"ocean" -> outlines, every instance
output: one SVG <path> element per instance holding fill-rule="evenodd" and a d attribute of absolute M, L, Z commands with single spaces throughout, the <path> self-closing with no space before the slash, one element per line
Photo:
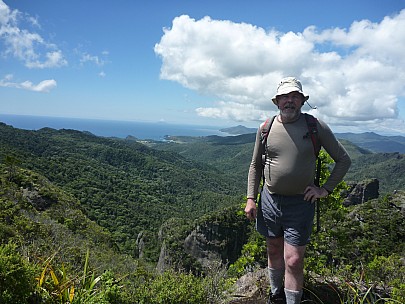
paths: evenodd
<path fill-rule="evenodd" d="M 228 134 L 219 131 L 220 127 L 189 125 L 173 124 L 161 122 L 154 123 L 150 122 L 121 121 L 88 119 L 68 118 L 37 116 L 0 114 L 0 122 L 10 125 L 16 128 L 28 130 L 38 130 L 45 127 L 56 129 L 72 129 L 80 131 L 88 131 L 97 136 L 125 138 L 130 135 L 143 140 L 148 139 L 162 141 L 166 135 L 177 136 L 205 136 L 212 135 L 227 136 Z"/>

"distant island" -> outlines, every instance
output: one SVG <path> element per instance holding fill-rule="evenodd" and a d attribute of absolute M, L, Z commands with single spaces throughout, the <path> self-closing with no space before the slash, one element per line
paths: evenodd
<path fill-rule="evenodd" d="M 220 129 L 219 131 L 233 135 L 240 135 L 247 134 L 256 133 L 257 129 L 258 128 L 248 128 L 242 125 L 240 125 L 236 126 L 227 128 Z"/>

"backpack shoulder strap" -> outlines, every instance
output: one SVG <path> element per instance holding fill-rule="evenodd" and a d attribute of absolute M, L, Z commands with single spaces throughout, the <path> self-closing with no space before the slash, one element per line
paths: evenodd
<path fill-rule="evenodd" d="M 309 114 L 305 113 L 305 117 L 308 128 L 308 133 L 311 138 L 311 140 L 313 144 L 314 152 L 317 159 L 316 172 L 315 181 L 314 179 L 314 183 L 318 188 L 320 185 L 320 180 L 321 166 L 322 162 L 320 157 L 319 156 L 318 158 L 321 147 L 318 136 L 317 119 L 313 116 Z M 320 207 L 319 198 L 316 202 L 316 232 L 318 233 L 320 230 Z"/>
<path fill-rule="evenodd" d="M 272 116 L 274 117 L 269 118 L 264 122 L 260 125 L 261 137 L 261 143 L 263 148 L 262 153 L 262 185 L 266 184 L 265 183 L 264 168 L 266 163 L 267 153 L 267 139 L 272 125 L 276 116 Z"/>
<path fill-rule="evenodd" d="M 269 118 L 264 122 L 260 125 L 261 135 L 261 143 L 265 146 L 266 146 L 267 138 L 269 134 L 270 130 L 276 116 L 272 116 L 274 117 Z"/>
<path fill-rule="evenodd" d="M 309 114 L 305 113 L 304 115 L 305 117 L 308 129 L 308 132 L 312 142 L 314 150 L 315 156 L 318 157 L 320 150 L 321 146 L 319 142 L 318 135 L 318 129 L 317 125 L 318 121 L 315 117 Z"/>

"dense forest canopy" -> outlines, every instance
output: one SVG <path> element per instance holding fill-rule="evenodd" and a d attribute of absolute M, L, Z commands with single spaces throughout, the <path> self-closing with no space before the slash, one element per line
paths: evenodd
<path fill-rule="evenodd" d="M 36 131 L 19 130 L 2 124 L 0 128 L 0 142 L 1 148 L 0 159 L 12 154 L 19 161 L 21 166 L 44 175 L 53 183 L 73 194 L 80 202 L 83 209 L 88 217 L 112 233 L 117 244 L 127 253 L 133 252 L 138 234 L 145 231 L 152 248 L 156 248 L 156 232 L 163 221 L 175 216 L 183 216 L 189 218 L 196 218 L 207 213 L 230 205 L 243 195 L 243 191 L 230 179 L 213 167 L 187 159 L 176 153 L 155 150 L 135 141 L 98 137 L 88 133 L 71 130 L 55 130 L 47 128 Z M 158 259 L 156 249 L 150 253 L 152 259 Z M 150 236 L 147 232 L 153 232 Z"/>
<path fill-rule="evenodd" d="M 185 303 L 224 303 L 236 279 L 252 270 L 265 267 L 265 241 L 254 231 L 254 223 L 246 221 L 243 212 L 247 170 L 253 148 L 254 134 L 226 137 L 211 136 L 195 138 L 171 137 L 165 142 L 137 142 L 134 138 L 123 139 L 98 137 L 86 132 L 46 129 L 27 131 L 0 124 L 0 282 L 0 299 L 2 303 L 37 303 L 39 298 L 48 303 Z M 404 154 L 392 152 L 376 153 L 342 139 L 354 162 L 346 181 L 375 177 L 381 181 L 381 198 L 346 208 L 342 205 L 345 182 L 321 204 L 321 231 L 314 236 L 308 249 L 306 284 L 311 291 L 321 298 L 319 281 L 338 283 L 337 289 L 347 290 L 337 303 L 359 303 L 360 296 L 374 303 L 378 299 L 391 299 L 386 303 L 402 303 L 405 298 L 405 255 L 405 227 Z M 323 161 L 323 179 L 327 178 L 330 159 L 322 152 Z M 163 273 L 154 271 L 159 264 Z M 219 261 L 219 267 L 209 261 Z M 328 290 L 336 296 L 338 291 Z"/>

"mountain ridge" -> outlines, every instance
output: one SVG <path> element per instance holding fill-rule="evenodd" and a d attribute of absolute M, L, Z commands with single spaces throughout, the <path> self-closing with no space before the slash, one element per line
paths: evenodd
<path fill-rule="evenodd" d="M 405 136 L 396 135 L 394 136 L 381 135 L 374 132 L 366 132 L 358 133 L 346 132 L 341 133 L 335 133 L 335 136 L 339 139 L 344 139 L 349 141 L 357 145 L 362 148 L 367 149 L 373 152 L 386 152 L 390 153 L 393 152 L 397 152 L 403 154 L 405 153 Z M 220 129 L 220 131 L 234 136 L 240 135 L 244 135 L 252 133 L 256 133 L 257 128 L 249 128 L 242 125 L 237 125 L 237 126 L 226 128 Z"/>

